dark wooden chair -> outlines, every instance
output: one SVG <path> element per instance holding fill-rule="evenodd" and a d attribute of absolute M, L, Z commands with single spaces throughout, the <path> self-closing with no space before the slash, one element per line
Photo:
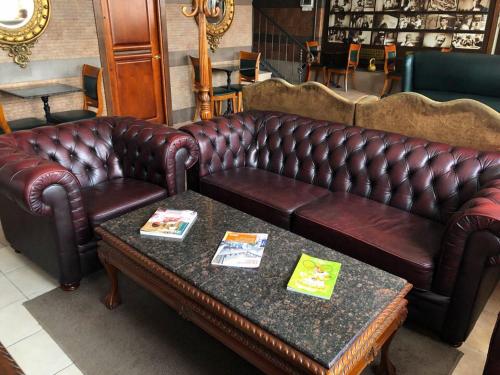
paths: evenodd
<path fill-rule="evenodd" d="M 236 108 L 237 100 L 237 93 L 233 90 L 229 89 L 225 86 L 213 87 L 211 61 L 209 57 L 208 61 L 209 83 L 209 91 L 211 110 L 212 116 L 217 116 L 222 115 L 222 103 L 227 100 L 231 100 L 233 105 L 233 109 Z M 190 61 L 192 68 L 193 91 L 195 95 L 196 108 L 193 121 L 200 117 L 201 107 L 201 103 L 198 96 L 201 85 L 200 76 L 200 69 L 199 58 L 189 56 Z"/>
<path fill-rule="evenodd" d="M 321 57 L 320 47 L 318 41 L 306 41 L 306 46 L 308 54 L 305 77 L 305 83 L 311 79 L 311 74 L 314 70 L 315 76 L 314 80 L 318 81 L 319 72 L 324 73 L 325 66 L 320 63 Z M 323 75 L 323 81 L 325 78 Z"/>
<path fill-rule="evenodd" d="M 11 121 L 7 121 L 4 112 L 3 107 L 0 103 L 0 134 L 8 134 L 14 132 L 14 131 L 31 129 L 40 126 L 46 125 L 45 119 L 31 118 L 25 118 Z"/>
<path fill-rule="evenodd" d="M 82 70 L 82 76 L 83 92 L 84 96 L 83 101 L 83 108 L 80 110 L 73 110 L 51 113 L 51 122 L 55 124 L 77 121 L 77 120 L 93 118 L 102 115 L 103 109 L 102 86 L 102 68 L 99 68 L 84 64 Z M 89 110 L 89 107 L 94 107 L 96 111 Z"/>
<path fill-rule="evenodd" d="M 385 72 L 384 84 L 381 95 L 381 97 L 385 97 L 390 93 L 392 89 L 392 85 L 394 80 L 401 81 L 402 77 L 401 72 L 397 71 L 396 64 L 396 45 L 385 45 L 384 48 L 384 74 Z"/>
<path fill-rule="evenodd" d="M 252 52 L 240 51 L 240 60 L 239 58 L 240 69 L 245 69 L 239 71 L 239 84 L 231 85 L 231 89 L 237 93 L 238 99 L 238 112 L 241 112 L 243 109 L 243 105 L 242 92 L 244 85 L 246 85 L 257 82 L 259 78 L 259 72 L 260 60 L 261 54 Z"/>
<path fill-rule="evenodd" d="M 332 76 L 337 75 L 337 86 L 340 79 L 340 76 L 344 76 L 344 86 L 346 93 L 348 88 L 348 76 L 351 75 L 354 82 L 354 75 L 358 65 L 359 61 L 361 46 L 360 44 L 351 43 L 349 47 L 348 53 L 347 60 L 345 65 L 340 67 L 330 66 L 325 67 L 325 85 L 329 86 Z M 353 86 L 354 89 L 354 83 Z"/>

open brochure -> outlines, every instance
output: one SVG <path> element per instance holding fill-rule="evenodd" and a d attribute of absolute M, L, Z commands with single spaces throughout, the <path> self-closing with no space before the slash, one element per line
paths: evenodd
<path fill-rule="evenodd" d="M 197 213 L 195 211 L 185 210 L 177 210 L 158 208 L 154 214 L 140 230 L 140 235 L 154 236 L 181 240 L 185 237 L 195 221 L 197 217 Z"/>
<path fill-rule="evenodd" d="M 333 292 L 341 266 L 341 263 L 321 259 L 310 256 L 306 254 L 302 254 L 290 279 L 286 290 L 288 290 L 329 300 Z"/>
<path fill-rule="evenodd" d="M 241 233 L 228 231 L 221 242 L 212 261 L 212 265 L 217 265 L 233 267 L 252 268 L 258 268 L 260 264 L 264 249 L 267 242 L 268 234 L 260 233 Z"/>

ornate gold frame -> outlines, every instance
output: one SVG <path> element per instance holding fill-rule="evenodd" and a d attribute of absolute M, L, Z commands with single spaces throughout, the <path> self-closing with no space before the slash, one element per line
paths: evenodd
<path fill-rule="evenodd" d="M 50 0 L 34 0 L 34 9 L 33 16 L 27 24 L 17 29 L 8 29 L 0 26 L 0 47 L 4 50 L 8 51 L 8 55 L 13 58 L 14 62 L 24 69 L 30 61 L 31 50 L 36 42 L 36 39 L 44 32 L 48 25 L 50 18 Z"/>
<path fill-rule="evenodd" d="M 234 11 L 235 7 L 234 4 L 234 0 L 224 0 L 226 9 L 224 16 L 217 24 L 213 24 L 207 21 L 207 37 L 208 43 L 212 52 L 215 52 L 215 49 L 219 46 L 220 40 L 225 33 L 231 25 L 234 17 Z"/>

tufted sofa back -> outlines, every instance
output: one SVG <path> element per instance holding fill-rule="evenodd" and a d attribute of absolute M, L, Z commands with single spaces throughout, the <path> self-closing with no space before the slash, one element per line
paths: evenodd
<path fill-rule="evenodd" d="M 459 148 L 387 132 L 354 127 L 275 112 L 253 112 L 234 115 L 229 119 L 217 119 L 215 123 L 188 126 L 187 130 L 196 137 L 200 146 L 200 176 L 226 169 L 243 166 L 260 168 L 335 191 L 348 192 L 393 206 L 443 223 L 484 185 L 493 179 L 500 179 L 500 153 L 476 151 L 472 149 Z"/>
<path fill-rule="evenodd" d="M 154 155 L 155 145 L 165 141 L 164 133 L 172 130 L 156 126 L 146 122 L 131 118 L 109 117 L 100 117 L 95 119 L 82 121 L 55 126 L 43 127 L 25 131 L 16 132 L 11 135 L 17 143 L 16 147 L 29 154 L 38 155 L 45 159 L 56 162 L 74 174 L 82 188 L 93 186 L 102 182 L 122 177 L 139 178 L 165 187 L 166 180 L 159 171 L 164 155 Z"/>

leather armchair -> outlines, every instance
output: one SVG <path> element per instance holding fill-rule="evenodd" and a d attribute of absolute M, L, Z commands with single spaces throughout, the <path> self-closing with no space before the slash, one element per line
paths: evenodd
<path fill-rule="evenodd" d="M 198 149 L 192 138 L 174 129 L 131 118 L 102 117 L 94 119 L 18 132 L 0 137 L 0 217 L 6 238 L 15 250 L 24 254 L 47 271 L 59 279 L 63 289 L 73 289 L 78 286 L 81 278 L 99 267 L 96 251 L 97 240 L 92 228 L 104 221 L 181 191 L 185 190 L 185 171 L 197 161 Z"/>

